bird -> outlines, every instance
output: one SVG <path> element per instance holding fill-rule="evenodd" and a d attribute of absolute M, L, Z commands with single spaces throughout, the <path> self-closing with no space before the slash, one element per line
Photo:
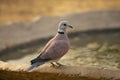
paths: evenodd
<path fill-rule="evenodd" d="M 58 29 L 56 35 L 51 39 L 50 39 L 43 49 L 40 51 L 38 56 L 32 60 L 31 61 L 31 66 L 25 71 L 31 72 L 36 68 L 40 66 L 41 65 L 42 65 L 47 62 L 49 62 L 54 66 L 59 66 L 63 65 L 59 63 L 56 61 L 60 60 L 60 58 L 64 56 L 68 51 L 70 47 L 70 42 L 66 32 L 67 28 L 73 28 L 73 27 L 68 21 L 64 20 L 60 21 L 58 25 Z"/>

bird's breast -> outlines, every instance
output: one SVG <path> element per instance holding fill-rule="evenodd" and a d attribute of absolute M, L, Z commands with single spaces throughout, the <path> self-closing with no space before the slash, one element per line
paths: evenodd
<path fill-rule="evenodd" d="M 57 45 L 51 49 L 53 49 L 54 56 L 51 57 L 55 58 L 60 58 L 66 54 L 68 52 L 70 44 L 69 43 L 69 42 L 62 40 L 59 41 L 55 43 Z"/>

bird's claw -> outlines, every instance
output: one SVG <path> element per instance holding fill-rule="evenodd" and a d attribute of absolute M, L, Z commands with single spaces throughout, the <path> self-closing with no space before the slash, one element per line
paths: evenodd
<path fill-rule="evenodd" d="M 52 66 L 55 67 L 59 67 L 63 66 L 63 65 L 57 62 L 51 62 Z"/>

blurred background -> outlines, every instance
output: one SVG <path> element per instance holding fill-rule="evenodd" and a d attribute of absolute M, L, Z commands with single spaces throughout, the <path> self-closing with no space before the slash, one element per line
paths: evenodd
<path fill-rule="evenodd" d="M 13 21 L 17 22 L 15 21 L 22 21 L 22 22 L 26 21 L 30 21 L 36 17 L 41 16 L 58 16 L 68 14 L 79 12 L 89 11 L 94 10 L 119 10 L 120 8 L 120 0 L 114 0 L 116 1 L 112 0 L 59 0 L 61 1 L 53 0 L 48 0 L 50 1 L 46 0 L 0 0 L 0 23 L 4 23 Z"/>
<path fill-rule="evenodd" d="M 57 26 L 60 20 L 67 20 L 74 26 L 74 30 L 68 30 L 68 35 L 70 39 L 71 45 L 71 47 L 69 51 L 60 61 L 62 63 L 66 65 L 81 66 L 79 65 L 91 66 L 107 68 L 120 68 L 120 0 L 0 0 L 0 61 L 4 61 L 9 63 L 22 64 L 30 64 L 30 60 L 34 58 L 38 55 L 40 55 L 36 52 L 38 52 L 42 49 L 49 39 L 53 37 L 57 32 Z"/>

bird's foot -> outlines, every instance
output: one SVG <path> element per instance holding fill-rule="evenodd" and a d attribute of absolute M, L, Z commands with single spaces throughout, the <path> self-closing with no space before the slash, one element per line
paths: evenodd
<path fill-rule="evenodd" d="M 57 62 L 51 62 L 52 66 L 55 67 L 60 67 L 64 65 Z"/>

